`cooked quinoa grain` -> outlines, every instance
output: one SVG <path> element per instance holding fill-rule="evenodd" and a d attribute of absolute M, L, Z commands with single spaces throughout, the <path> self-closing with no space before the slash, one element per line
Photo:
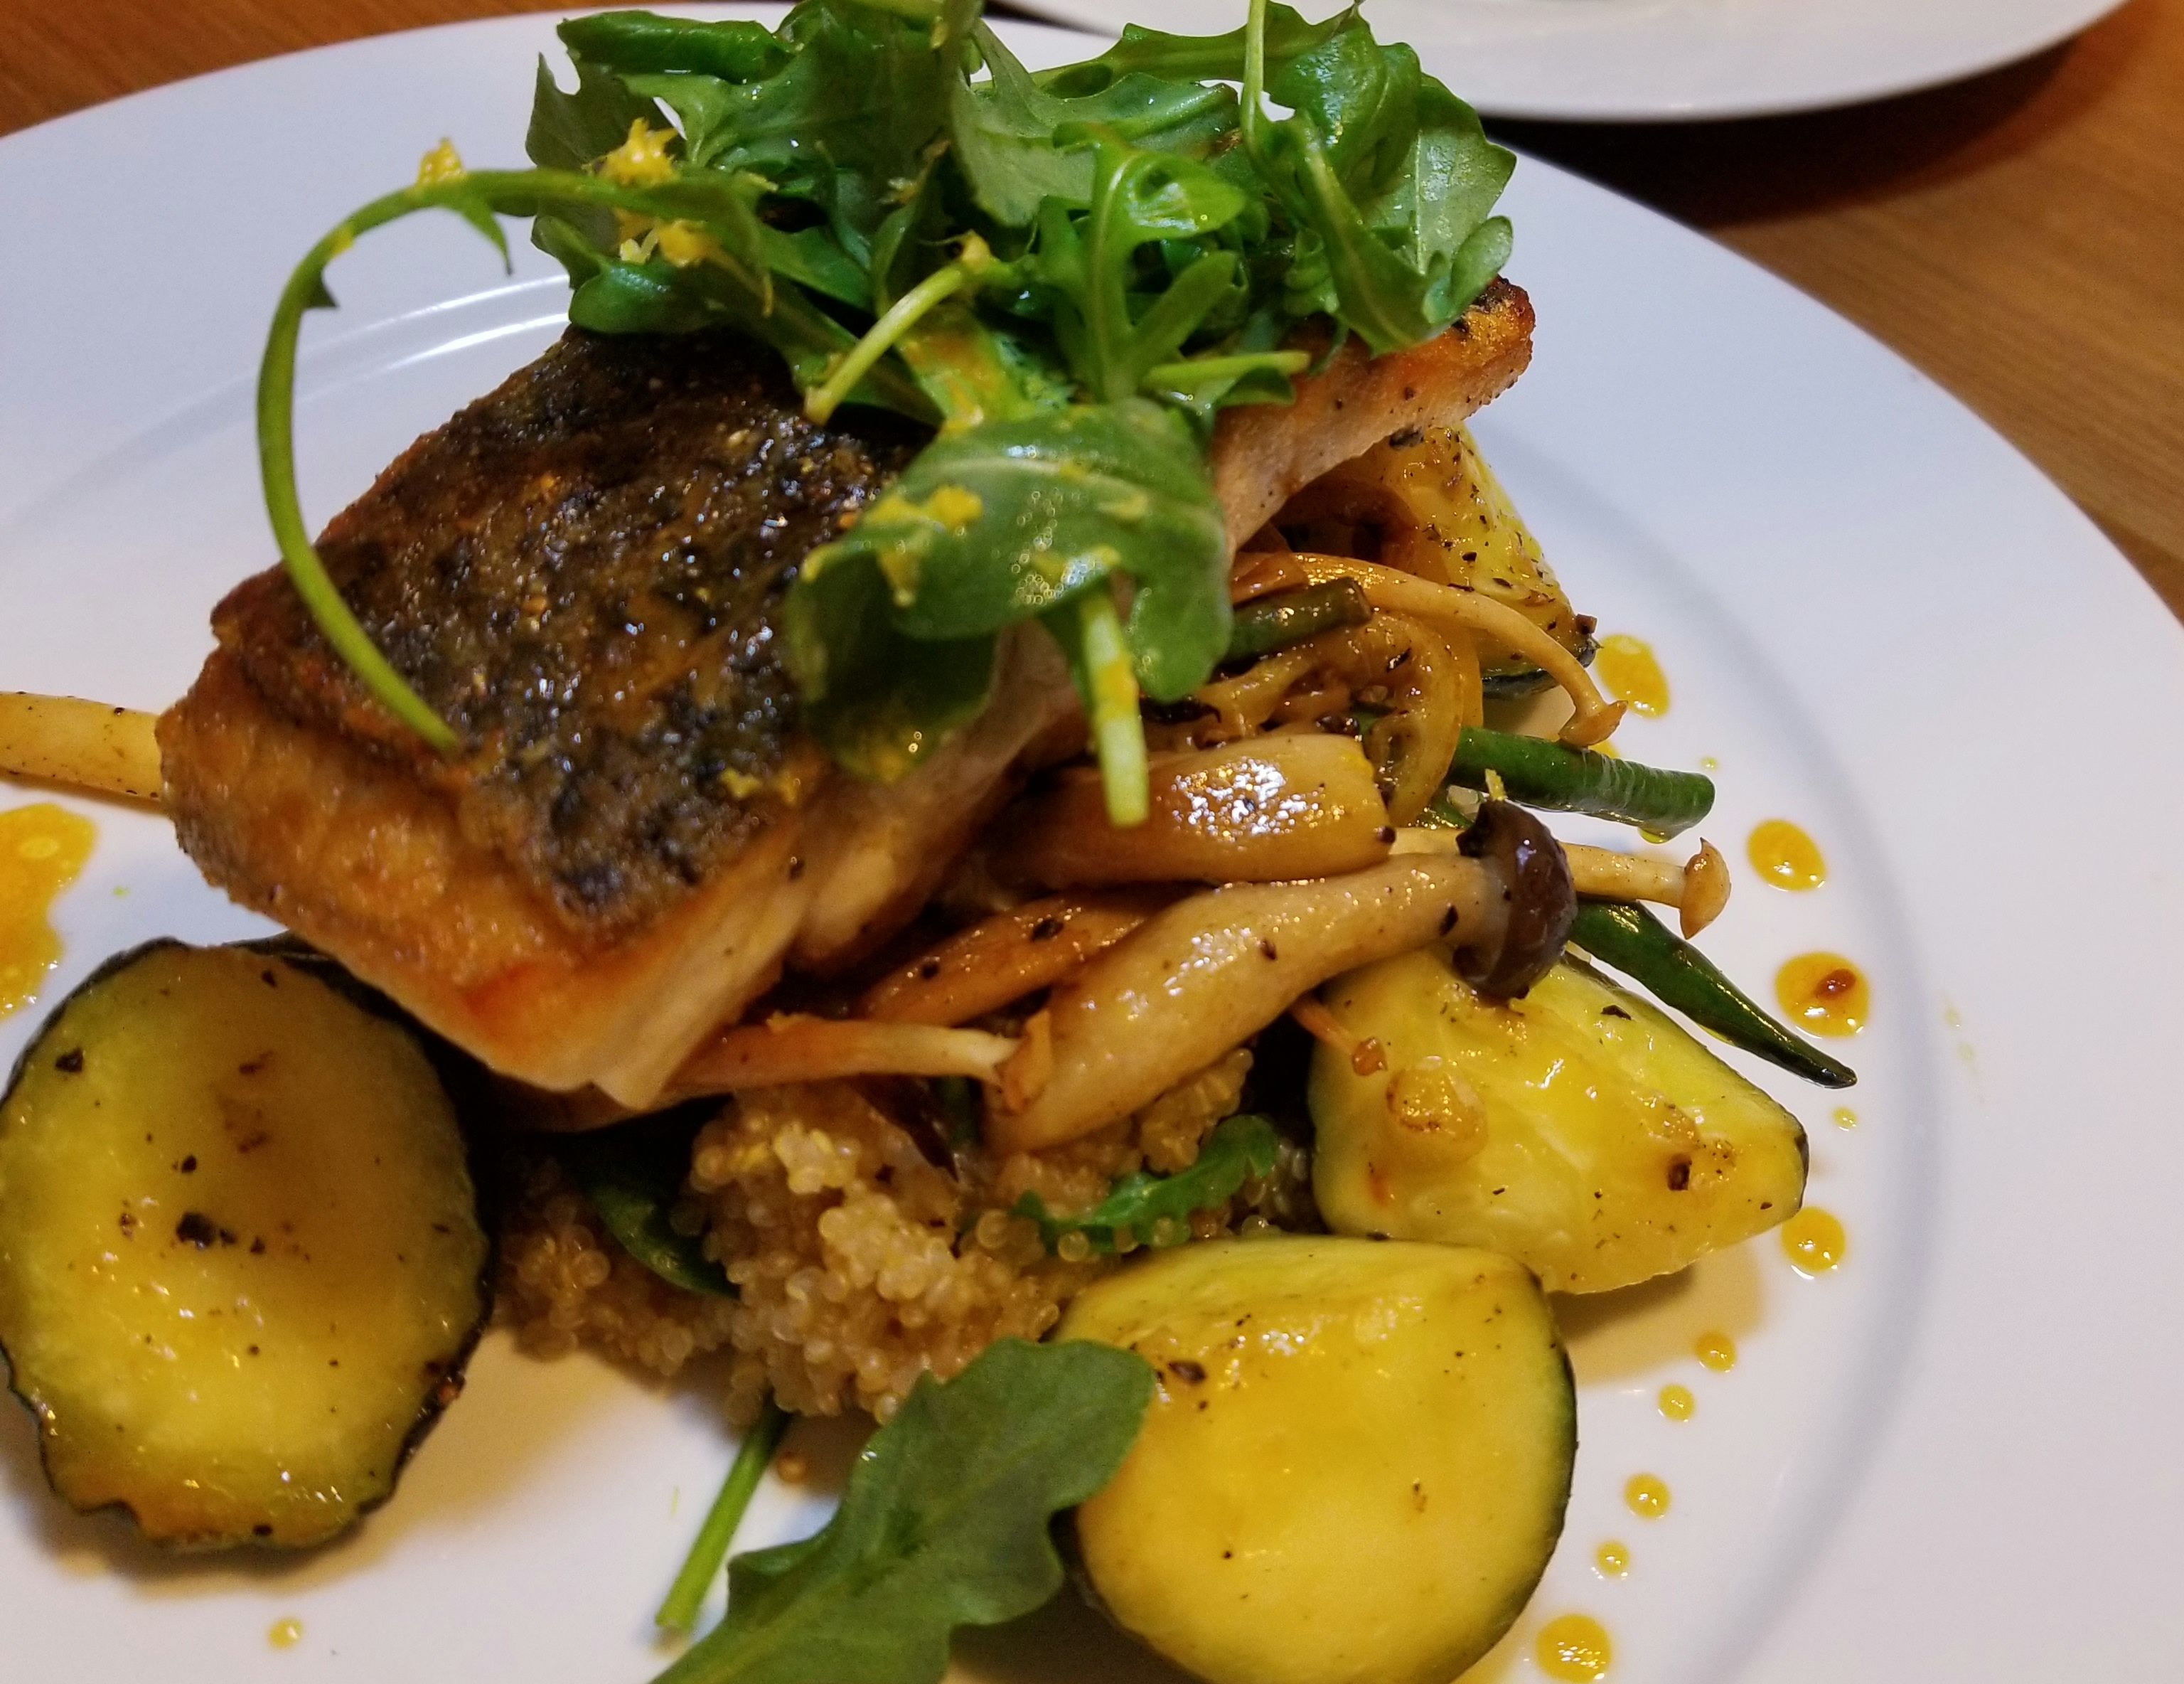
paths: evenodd
<path fill-rule="evenodd" d="M 950 1378 L 996 1338 L 1043 1336 L 1077 1291 L 1119 1264 L 1078 1234 L 1065 1235 L 1050 1255 L 1034 1224 L 1011 1213 L 1027 1192 L 1061 1215 L 1095 1207 L 1117 1178 L 1141 1168 L 1167 1174 L 1195 1163 L 1208 1130 L 1238 1106 L 1252 1057 L 1240 1047 L 1114 1127 L 1047 1151 L 992 1159 L 978 1150 L 955 1152 L 883 1107 L 883 1090 L 842 1082 L 754 1090 L 738 1096 L 697 1134 L 679 1228 L 699 1234 L 738 1291 L 736 1299 L 700 1297 L 666 1285 L 621 1252 L 549 1161 L 528 1171 L 503 1249 L 502 1307 L 529 1349 L 556 1352 L 585 1341 L 666 1375 L 705 1351 L 727 1350 L 726 1408 L 738 1423 L 754 1419 L 769 1391 L 792 1413 L 830 1415 L 855 1405 L 885 1420 L 924 1373 Z M 1273 1174 L 1248 1185 L 1230 1205 L 1143 1235 L 1118 1233 L 1117 1252 L 1313 1223 L 1305 1151 L 1285 1142 Z"/>
<path fill-rule="evenodd" d="M 586 1343 L 666 1377 L 673 1375 L 694 1357 L 728 1343 L 734 1301 L 690 1293 L 671 1286 L 630 1257 L 601 1228 L 588 1202 L 549 1157 L 541 1157 L 518 1168 L 516 1189 L 499 1253 L 499 1305 L 501 1318 L 514 1326 L 521 1347 L 537 1355 L 560 1355 Z"/>
<path fill-rule="evenodd" d="M 923 1372 L 949 1379 L 997 1337 L 1039 1338 L 1058 1320 L 1061 1305 L 1106 1264 L 1075 1265 L 1046 1255 L 1029 1223 L 983 1224 L 969 1189 L 926 1158 L 910 1135 L 848 1083 L 749 1091 L 698 1136 L 690 1185 L 712 1204 L 706 1248 L 722 1263 L 740 1295 L 730 1327 L 735 1358 L 729 1380 L 731 1414 L 750 1415 L 768 1389 L 793 1413 L 833 1415 L 853 1402 L 885 1420 Z"/>

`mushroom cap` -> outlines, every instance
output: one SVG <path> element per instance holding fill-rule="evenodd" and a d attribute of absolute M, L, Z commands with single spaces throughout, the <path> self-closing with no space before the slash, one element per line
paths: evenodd
<path fill-rule="evenodd" d="M 1502 940 L 1496 950 L 1458 946 L 1454 956 L 1459 973 L 1483 994 L 1499 998 L 1520 997 L 1561 957 L 1576 913 L 1576 899 L 1568 864 L 1559 843 L 1535 815 L 1507 801 L 1490 800 L 1482 803 L 1474 822 L 1462 837 L 1459 851 L 1494 867 L 1502 882 L 1507 912 Z"/>

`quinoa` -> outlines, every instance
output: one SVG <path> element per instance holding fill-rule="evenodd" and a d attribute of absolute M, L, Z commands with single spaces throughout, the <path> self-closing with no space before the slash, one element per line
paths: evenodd
<path fill-rule="evenodd" d="M 924 1373 L 950 1379 L 997 1338 L 1039 1339 L 1054 1327 L 1072 1296 L 1120 1263 L 1072 1235 L 1050 1255 L 1035 1224 L 1011 1212 L 1025 1193 L 1036 1193 L 1053 1213 L 1081 1213 L 1097 1204 L 1116 1179 L 1142 1168 L 1168 1174 L 1195 1163 L 1208 1130 L 1238 1107 L 1252 1056 L 1239 1047 L 1124 1121 L 1056 1149 L 994 1159 L 977 1147 L 950 1151 L 929 1130 L 892 1114 L 868 1088 L 840 1081 L 745 1091 L 698 1131 L 679 1227 L 698 1234 L 737 1288 L 736 1298 L 707 1298 L 670 1286 L 621 1252 L 550 1161 L 527 1172 L 503 1247 L 501 1307 L 527 1349 L 550 1353 L 583 1341 L 665 1375 L 705 1352 L 727 1351 L 724 1408 L 737 1422 L 753 1420 L 768 1392 L 794 1414 L 834 1415 L 854 1405 L 886 1420 Z M 1285 1141 L 1275 1172 L 1223 1209 L 1199 1213 L 1186 1231 L 1117 1235 L 1117 1249 L 1311 1224 L 1307 1155 Z"/>
<path fill-rule="evenodd" d="M 570 1182 L 550 1155 L 521 1160 L 499 1253 L 498 1307 L 500 1318 L 514 1327 L 520 1346 L 534 1355 L 558 1356 L 587 1343 L 663 1377 L 673 1376 L 693 1358 L 725 1347 L 730 1336 L 734 1301 L 682 1291 L 657 1277 L 604 1233 L 588 1200 Z"/>

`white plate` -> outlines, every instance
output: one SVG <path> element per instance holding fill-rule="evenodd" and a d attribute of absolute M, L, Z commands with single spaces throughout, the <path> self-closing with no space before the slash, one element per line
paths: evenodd
<path fill-rule="evenodd" d="M 2184 713 L 2184 636 L 2093 527 L 2001 441 L 1915 372 L 1787 287 L 1663 220 L 1529 162 L 1508 197 L 1540 324 L 1536 367 L 1477 431 L 1584 607 L 1655 643 L 1675 689 L 1669 716 L 1629 727 L 1630 752 L 1674 765 L 1718 757 L 1723 806 L 1706 828 L 1735 858 L 1759 817 L 1792 816 L 1822 841 L 1834 875 L 1804 897 L 1747 883 L 1708 945 L 1758 991 L 1791 953 L 1830 945 L 1869 967 L 1877 1018 L 1855 1045 L 1857 1128 L 1831 1124 L 1836 1098 L 1760 1072 L 1811 1128 L 1814 1200 L 1847 1221 L 1852 1252 L 1835 1276 L 1800 1279 L 1770 1238 L 1613 1303 L 1571 1306 L 1585 1441 L 1564 1549 L 1495 1676 L 1531 1676 L 1524 1650 L 1546 1615 L 1590 1610 L 1614 1634 L 1616 1684 L 2137 1681 L 2172 1675 L 2184 1628 L 2170 1571 L 2184 1550 L 2175 1332 L 2184 1152 L 2165 1057 L 2184 1019 L 2184 899 L 2174 724 Z M 532 17 L 365 42 L 172 86 L 0 142 L 0 214 L 14 254 L 0 286 L 0 683 L 160 707 L 192 677 L 215 598 L 272 555 L 254 479 L 248 397 L 269 308 L 292 259 L 344 210 L 402 180 L 443 134 L 476 162 L 516 159 L 544 20 Z M 637 1684 L 659 1664 L 645 1623 L 728 1454 L 702 1395 L 649 1389 L 597 1363 L 532 1363 L 493 1341 L 391 1506 L 341 1547 L 295 1560 L 153 1559 L 114 1521 L 69 1516 L 39 1486 L 27 1419 L 0 1408 L 0 1614 L 9 1678 L 134 1676 L 154 1654 L 164 1684 L 519 1676 L 543 1684 Z M 563 308 L 559 276 L 521 243 L 513 279 L 451 218 L 374 235 L 332 277 L 346 309 L 308 332 L 301 420 L 306 505 L 328 516 L 404 444 L 544 345 Z M 49 999 L 117 948 L 159 933 L 222 939 L 256 927 L 203 887 L 153 818 L 101 810 L 99 851 L 60 912 L 70 949 Z M 986 1676 L 1117 1680 L 1137 1669 L 1065 1609 L 1043 1655 L 984 1637 L 965 1646 Z M 809 1503 L 770 1490 L 750 1523 L 755 1541 L 814 1523 Z M 1624 1481 L 1642 1469 L 1669 1481 L 1675 1507 L 1656 1522 L 1624 1510 Z M 1744 1359 L 1726 1376 L 1698 1367 L 1694 1337 L 1732 1332 Z M 1030 27 L 1011 34 L 1034 60 L 1080 52 L 1081 41 Z M 1613 1536 L 1634 1553 L 1627 1580 L 1596 1576 L 1593 1549 Z M 1697 1393 L 1697 1418 L 1675 1425 L 1653 1403 L 1669 1381 Z M 36 1012 L 0 1023 L 0 1058 L 13 1057 Z M 304 1641 L 276 1653 L 267 1629 L 292 1615 Z"/>
<path fill-rule="evenodd" d="M 1842 105 L 1941 84 L 2012 62 L 2066 39 L 2120 4 L 2121 0 L 1368 0 L 1366 14 L 1380 39 L 1411 42 L 1428 69 L 1487 115 L 1507 118 L 1642 121 L 1745 117 Z M 1213 33 L 1236 27 L 1242 0 L 1167 0 L 1150 7 L 1129 0 L 1016 0 L 1029 12 L 1112 36 L 1133 20 L 1176 33 Z M 1338 9 L 1328 0 L 1303 0 L 1297 8 L 1316 18 Z"/>

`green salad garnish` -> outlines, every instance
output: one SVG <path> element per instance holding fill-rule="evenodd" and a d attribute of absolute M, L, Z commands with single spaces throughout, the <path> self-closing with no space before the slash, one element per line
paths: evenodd
<path fill-rule="evenodd" d="M 733 1557 L 727 1616 L 655 1680 L 655 1684 L 938 1684 L 947 1667 L 951 1633 L 963 1626 L 1001 1625 L 1040 1608 L 1063 1586 L 1064 1569 L 1049 1532 L 1053 1516 L 1093 1497 L 1111 1480 L 1138 1435 L 1156 1388 L 1153 1369 L 1134 1352 L 1084 1341 L 1039 1345 L 1007 1337 L 995 1341 L 947 1384 L 924 1377 L 858 1457 L 833 1518 L 811 1538 Z"/>
<path fill-rule="evenodd" d="M 787 654 L 814 733 L 853 772 L 887 779 L 913 767 L 983 705 L 1001 633 L 1036 618 L 1062 646 L 1088 708 L 1114 822 L 1141 819 L 1146 799 L 1139 696 L 1173 701 L 1204 681 L 1228 644 L 1228 538 L 1206 467 L 1212 417 L 1227 405 L 1289 400 L 1299 325 L 1319 317 L 1382 354 L 1436 336 L 1468 307 L 1508 257 L 1509 225 L 1490 213 L 1514 162 L 1405 45 L 1379 43 L 1355 8 L 1321 22 L 1254 0 L 1246 26 L 1220 36 L 1183 37 L 1134 27 L 1096 59 L 1031 73 L 981 19 L 981 0 L 803 0 L 777 28 L 618 12 L 563 23 L 577 85 L 565 91 L 542 64 L 524 170 L 466 171 L 443 148 L 411 187 L 364 206 L 318 243 L 291 280 L 273 322 L 258 399 L 266 499 L 286 564 L 321 629 L 374 695 L 440 749 L 457 739 L 371 645 L 316 558 L 295 495 L 292 436 L 294 359 L 304 313 L 332 304 L 322 272 L 362 232 L 421 209 L 454 210 L 499 244 L 497 215 L 532 217 L 534 240 L 570 270 L 572 323 L 606 333 L 735 329 L 778 350 L 816 419 L 846 402 L 884 407 L 936 427 L 933 442 L 857 527 L 808 557 L 785 603 Z"/>

